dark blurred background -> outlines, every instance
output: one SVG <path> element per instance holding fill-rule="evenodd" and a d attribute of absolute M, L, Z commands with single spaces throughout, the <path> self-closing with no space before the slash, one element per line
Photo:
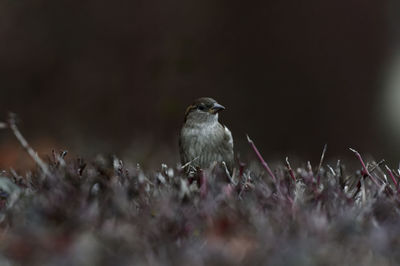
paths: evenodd
<path fill-rule="evenodd" d="M 177 0 L 163 1 L 151 0 L 114 2 L 101 0 L 72 1 L 68 0 L 49 1 L 2 0 L 0 4 L 0 116 L 3 121 L 9 111 L 17 112 L 21 121 L 20 128 L 40 154 L 50 153 L 52 148 L 69 150 L 74 154 L 90 156 L 100 153 L 113 153 L 145 163 L 149 161 L 174 163 L 178 160 L 177 137 L 186 106 L 199 96 L 212 96 L 228 108 L 220 118 L 233 132 L 237 151 L 243 155 L 250 152 L 244 135 L 248 133 L 268 160 L 277 160 L 289 155 L 317 161 L 324 144 L 328 143 L 330 156 L 352 156 L 347 147 L 352 147 L 380 158 L 394 155 L 396 148 L 385 136 L 383 127 L 379 125 L 381 110 L 378 106 L 388 62 L 396 46 L 396 2 L 366 0 L 254 1 L 189 1 Z M 0 134 L 0 167 L 9 167 L 25 161 L 20 154 L 21 150 L 9 132 L 2 130 Z"/>

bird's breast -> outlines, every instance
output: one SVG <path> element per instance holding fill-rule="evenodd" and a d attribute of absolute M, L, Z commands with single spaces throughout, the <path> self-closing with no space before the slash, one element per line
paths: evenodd
<path fill-rule="evenodd" d="M 201 127 L 188 127 L 187 129 L 185 126 L 182 130 L 182 136 L 188 140 L 186 141 L 192 142 L 192 144 L 200 145 L 201 146 L 214 145 L 223 139 L 223 128 L 216 126 L 205 126 Z"/>
<path fill-rule="evenodd" d="M 208 164 L 213 161 L 222 161 L 222 155 L 218 153 L 218 148 L 223 140 L 223 136 L 224 130 L 221 126 L 216 126 L 204 125 L 201 127 L 183 127 L 181 134 L 181 141 L 182 149 L 184 153 L 185 161 L 189 161 L 196 160 L 198 165 L 202 167 L 207 167 L 207 163 Z"/>

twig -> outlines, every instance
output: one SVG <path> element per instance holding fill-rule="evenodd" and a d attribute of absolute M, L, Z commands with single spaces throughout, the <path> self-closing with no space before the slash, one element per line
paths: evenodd
<path fill-rule="evenodd" d="M 365 183 L 363 178 L 360 178 L 360 185 L 362 200 L 362 202 L 365 206 L 366 200 L 366 194 Z"/>
<path fill-rule="evenodd" d="M 275 176 L 268 165 L 265 161 L 260 153 L 254 143 L 247 134 L 246 136 L 249 143 L 253 149 L 261 163 L 273 180 L 275 183 L 277 179 Z"/>
<path fill-rule="evenodd" d="M 391 169 L 390 169 L 386 164 L 385 167 L 388 173 L 396 187 L 396 189 L 399 193 L 398 189 L 399 191 L 399 184 L 395 178 Z"/>
<path fill-rule="evenodd" d="M 325 144 L 323 150 L 323 152 L 322 152 L 319 164 L 317 171 L 317 174 L 319 174 L 319 172 L 322 166 L 323 162 L 327 149 L 327 144 Z"/>
<path fill-rule="evenodd" d="M 294 174 L 293 169 L 291 167 L 288 157 L 285 158 L 286 166 L 291 177 L 294 182 L 296 182 L 296 178 Z"/>
<path fill-rule="evenodd" d="M 16 125 L 15 118 L 15 114 L 11 113 L 9 115 L 9 119 L 8 124 L 10 128 L 13 132 L 18 141 L 19 141 L 21 145 L 38 165 L 45 175 L 46 176 L 50 176 L 50 174 L 48 166 L 38 155 L 31 147 L 26 140 L 22 135 Z"/>
<path fill-rule="evenodd" d="M 379 167 L 384 163 L 385 163 L 385 159 L 383 159 L 377 163 L 375 163 L 371 166 L 373 167 L 370 167 L 369 172 L 372 173 Z"/>
<path fill-rule="evenodd" d="M 328 168 L 331 172 L 333 176 L 336 176 L 336 173 L 334 169 L 328 164 L 327 166 Z"/>
<path fill-rule="evenodd" d="M 310 176 L 312 182 L 314 182 L 314 174 L 312 168 L 311 162 L 309 161 L 307 161 L 307 167 L 308 173 Z"/>
<path fill-rule="evenodd" d="M 370 173 L 367 168 L 361 156 L 358 151 L 354 150 L 356 149 L 348 148 L 354 153 L 355 153 L 356 156 L 359 160 L 360 161 L 363 168 L 363 175 L 366 175 L 370 177 L 370 178 L 373 182 L 374 183 L 379 187 L 380 187 L 380 186 L 376 180 Z"/>
<path fill-rule="evenodd" d="M 229 180 L 232 184 L 232 185 L 236 186 L 237 184 L 233 179 L 233 178 L 230 174 L 225 162 L 226 161 L 222 161 L 222 164 L 225 171 L 225 173 L 227 176 Z"/>
<path fill-rule="evenodd" d="M 196 160 L 200 157 L 195 157 L 194 159 L 181 166 L 181 169 L 183 169 L 190 165 Z"/>
<path fill-rule="evenodd" d="M 323 161 L 325 156 L 325 154 L 327 150 L 327 144 L 325 144 L 323 150 L 322 154 L 321 155 L 320 161 L 317 171 L 317 185 L 321 184 L 320 183 L 320 175 L 319 173 L 322 166 Z"/>

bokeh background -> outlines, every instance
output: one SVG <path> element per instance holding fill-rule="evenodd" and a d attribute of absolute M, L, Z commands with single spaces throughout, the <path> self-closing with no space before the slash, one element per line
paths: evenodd
<path fill-rule="evenodd" d="M 219 1 L 147 0 L 114 2 L 101 0 L 72 1 L 68 0 L 50 1 L 3 0 L 0 4 L 0 120 L 5 120 L 9 111 L 17 112 L 21 121 L 20 128 L 31 143 L 41 154 L 49 154 L 53 148 L 69 150 L 73 154 L 90 157 L 100 153 L 111 153 L 146 164 L 151 161 L 157 164 L 161 162 L 174 163 L 178 161 L 177 137 L 186 106 L 199 96 L 212 96 L 228 108 L 220 118 L 233 132 L 238 153 L 246 155 L 250 152 L 244 135 L 248 132 L 267 160 L 281 160 L 287 155 L 315 161 L 319 158 L 323 145 L 328 142 L 330 156 L 339 158 L 353 155 L 347 150 L 349 146 L 376 157 L 397 161 L 400 147 L 395 128 L 397 102 L 388 91 L 400 91 L 389 81 L 395 75 L 396 53 L 398 47 L 398 3 L 394 1 L 351 0 L 307 1 Z M 21 166 L 28 160 L 9 131 L 1 130 L 0 135 L 0 167 Z M 384 99 L 393 99 L 390 105 Z"/>

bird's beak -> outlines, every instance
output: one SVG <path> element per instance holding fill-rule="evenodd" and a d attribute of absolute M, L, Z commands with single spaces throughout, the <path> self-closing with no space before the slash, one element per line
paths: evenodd
<path fill-rule="evenodd" d="M 225 110 L 225 107 L 217 103 L 216 102 L 210 110 L 210 113 L 215 114 L 223 110 Z"/>

